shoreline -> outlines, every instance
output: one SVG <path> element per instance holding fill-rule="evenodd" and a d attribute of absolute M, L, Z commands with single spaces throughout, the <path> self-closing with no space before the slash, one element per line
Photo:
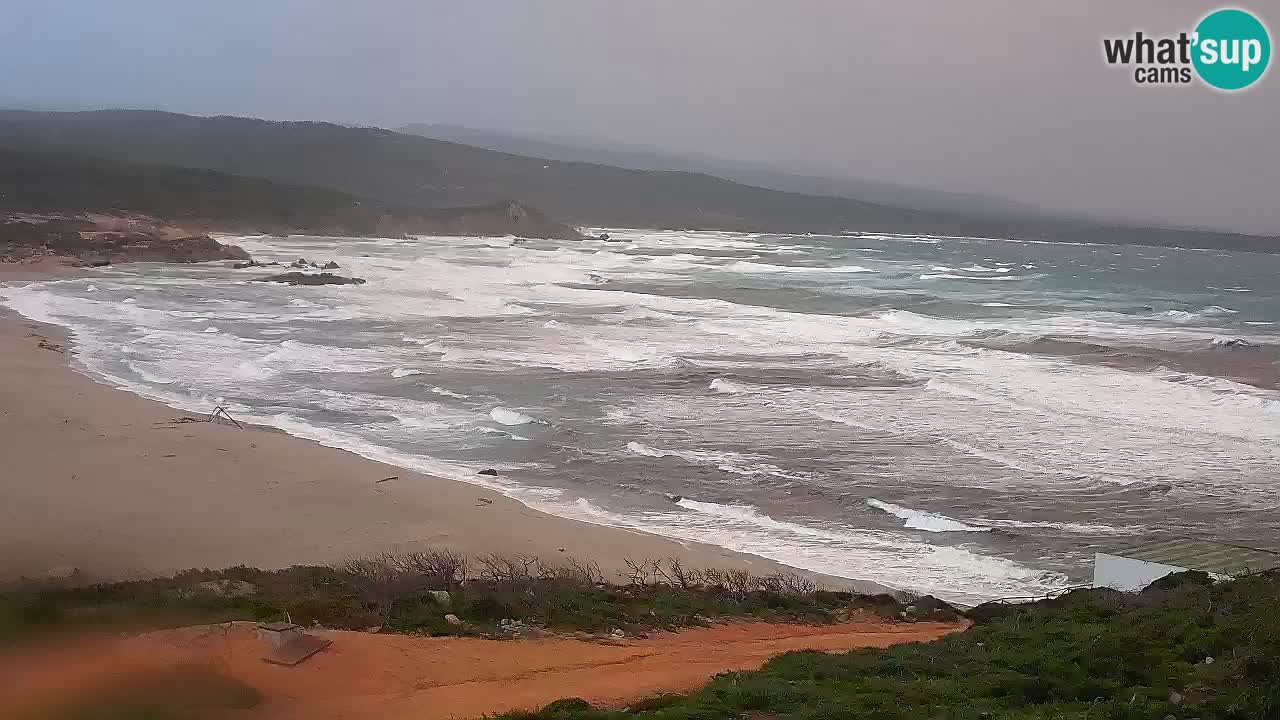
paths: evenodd
<path fill-rule="evenodd" d="M 543 513 L 481 486 L 421 474 L 269 428 L 184 421 L 185 412 L 101 382 L 72 367 L 63 328 L 30 321 L 8 308 L 0 308 L 0 457 L 6 459 L 0 489 L 0 579 L 75 576 L 86 581 L 126 579 L 169 574 L 190 568 L 221 568 L 244 564 L 271 570 L 297 564 L 326 564 L 383 551 L 446 547 L 469 553 L 526 553 L 549 559 L 571 557 L 598 562 L 608 578 L 623 567 L 626 558 L 679 557 L 687 566 L 748 568 L 757 575 L 786 570 L 812 577 L 827 586 L 871 593 L 890 591 L 877 583 L 822 575 L 716 546 L 675 540 L 640 531 L 592 524 Z M 0 283 L 77 275 L 75 269 L 49 273 L 50 267 L 0 267 Z"/>

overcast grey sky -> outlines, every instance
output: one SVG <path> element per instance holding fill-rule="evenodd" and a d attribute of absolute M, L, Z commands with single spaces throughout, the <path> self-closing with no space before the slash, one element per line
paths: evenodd
<path fill-rule="evenodd" d="M 1103 64 L 1100 40 L 1142 29 L 1152 34 L 1188 30 L 1217 3 L 1176 0 L 1110 2 L 719 0 L 452 0 L 0 0 L 0 105 L 57 108 L 127 107 L 288 119 L 319 119 L 395 127 L 412 121 L 596 137 L 773 163 L 796 169 L 999 195 L 1050 207 L 1161 221 L 1280 233 L 1280 75 L 1275 70 L 1247 92 L 1226 95 L 1201 86 L 1138 87 L 1127 70 Z M 1280 7 L 1255 2 L 1252 9 L 1273 27 L 1280 27 Z"/>

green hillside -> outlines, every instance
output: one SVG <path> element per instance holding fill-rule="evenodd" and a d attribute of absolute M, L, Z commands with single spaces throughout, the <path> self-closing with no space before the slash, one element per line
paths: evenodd
<path fill-rule="evenodd" d="M 487 204 L 515 199 L 539 208 L 559 220 L 582 225 L 828 232 L 851 230 L 992 236 L 1076 242 L 1125 243 L 1276 251 L 1276 239 L 1223 233 L 1106 226 L 1089 222 L 985 217 L 897 208 L 849 199 L 764 190 L 697 173 L 632 170 L 580 162 L 564 162 L 514 155 L 382 130 L 311 122 L 289 123 L 230 117 L 197 117 L 158 112 L 114 110 L 77 113 L 0 111 L 0 144 L 76 152 L 138 162 L 203 168 L 290 184 L 329 188 L 397 206 L 438 207 Z"/>
<path fill-rule="evenodd" d="M 534 209 L 520 207 L 516 218 L 507 204 L 445 209 L 398 208 L 331 189 L 283 185 L 263 179 L 233 175 L 205 169 L 131 163 L 85 155 L 0 148 L 0 209 L 12 212 L 132 212 L 178 222 L 224 229 L 306 231 L 327 234 L 425 233 L 498 235 L 511 233 L 543 237 L 573 237 L 573 229 L 551 221 Z"/>

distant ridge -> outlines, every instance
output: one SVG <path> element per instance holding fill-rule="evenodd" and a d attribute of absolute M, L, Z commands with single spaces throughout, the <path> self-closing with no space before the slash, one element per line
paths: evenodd
<path fill-rule="evenodd" d="M 571 224 L 688 229 L 836 233 L 848 230 L 979 236 L 1081 243 L 1119 243 L 1278 252 L 1280 243 L 1273 238 L 1228 233 L 1121 226 L 1078 220 L 977 215 L 896 207 L 845 198 L 766 190 L 698 173 L 632 170 L 604 165 L 521 156 L 373 128 L 355 128 L 317 122 L 276 122 L 234 117 L 198 117 L 153 111 L 114 110 L 70 113 L 21 111 L 0 111 L 0 146 L 77 152 L 128 161 L 208 169 L 287 184 L 329 188 L 397 207 L 436 208 L 465 205 L 486 205 L 514 198 Z"/>
<path fill-rule="evenodd" d="M 471 207 L 434 209 L 396 207 L 330 189 L 288 186 L 261 179 L 227 174 L 215 171 L 160 165 L 142 165 L 86 155 L 0 148 L 0 211 L 6 214 L 51 213 L 72 215 L 89 212 L 144 215 L 193 228 L 257 232 L 305 232 L 328 235 L 372 235 L 395 236 L 405 234 L 468 235 L 516 235 L 535 237 L 577 238 L 576 230 L 551 220 L 538 211 L 510 201 Z"/>
<path fill-rule="evenodd" d="M 1011 200 L 984 195 L 936 190 L 879 181 L 819 176 L 788 171 L 763 163 L 732 160 L 700 153 L 678 153 L 660 148 L 595 139 L 547 135 L 526 135 L 454 125 L 417 123 L 398 128 L 400 132 L 508 153 L 563 161 L 593 163 L 632 169 L 702 173 L 751 186 L 786 192 L 853 199 L 883 205 L 920 210 L 1022 217 L 1057 217 L 1063 215 Z"/>

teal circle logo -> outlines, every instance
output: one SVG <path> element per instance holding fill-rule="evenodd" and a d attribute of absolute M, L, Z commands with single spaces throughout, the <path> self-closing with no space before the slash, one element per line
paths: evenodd
<path fill-rule="evenodd" d="M 1240 9 L 1221 9 L 1208 15 L 1196 26 L 1192 62 L 1202 81 L 1215 88 L 1230 91 L 1243 89 L 1253 84 L 1265 73 L 1270 57 L 1270 40 L 1266 27 L 1253 15 Z"/>

